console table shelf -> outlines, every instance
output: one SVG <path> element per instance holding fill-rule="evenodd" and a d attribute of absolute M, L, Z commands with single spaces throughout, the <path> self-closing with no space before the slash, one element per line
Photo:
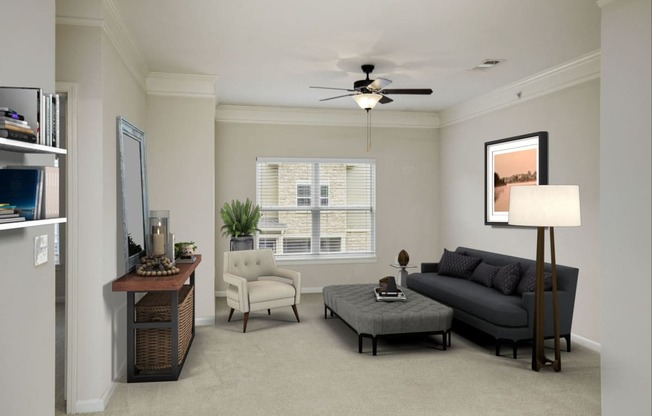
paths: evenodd
<path fill-rule="evenodd" d="M 196 262 L 189 264 L 177 264 L 180 272 L 174 275 L 153 277 L 137 275 L 135 271 L 112 281 L 112 291 L 127 291 L 127 382 L 177 381 L 195 336 L 195 305 L 193 300 L 192 309 L 192 327 L 190 341 L 184 355 L 179 364 L 179 292 L 183 287 L 186 281 L 190 280 L 189 285 L 195 287 L 195 269 L 201 261 L 201 255 L 196 255 Z M 136 329 L 170 328 L 170 360 L 171 366 L 168 371 L 139 371 L 136 367 L 135 357 L 136 345 Z M 170 321 L 152 322 L 136 322 L 135 309 L 136 309 L 135 294 L 139 292 L 152 292 L 161 291 L 169 292 L 171 299 L 170 307 L 171 317 Z"/>

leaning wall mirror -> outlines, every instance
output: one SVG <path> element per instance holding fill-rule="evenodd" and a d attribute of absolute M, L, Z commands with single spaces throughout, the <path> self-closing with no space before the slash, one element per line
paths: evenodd
<path fill-rule="evenodd" d="M 145 133 L 119 115 L 117 123 L 118 151 L 119 155 L 118 159 L 120 176 L 118 198 L 118 266 L 124 265 L 126 273 L 134 269 L 139 262 L 140 257 L 146 255 L 146 230 L 148 214 L 147 182 L 146 177 L 146 158 Z"/>

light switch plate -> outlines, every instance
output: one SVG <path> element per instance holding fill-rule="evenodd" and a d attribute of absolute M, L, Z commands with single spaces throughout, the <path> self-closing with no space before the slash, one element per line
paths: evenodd
<path fill-rule="evenodd" d="M 48 235 L 36 236 L 34 242 L 34 263 L 36 267 L 47 262 L 48 260 Z"/>

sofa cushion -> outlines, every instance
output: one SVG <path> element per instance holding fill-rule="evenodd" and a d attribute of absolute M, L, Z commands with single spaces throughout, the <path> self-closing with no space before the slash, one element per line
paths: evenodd
<path fill-rule="evenodd" d="M 473 271 L 480 262 L 482 258 L 463 255 L 443 249 L 445 250 L 440 260 L 438 267 L 438 273 L 440 274 L 468 279 L 470 278 Z"/>
<path fill-rule="evenodd" d="M 408 287 L 449 306 L 454 309 L 458 309 L 496 325 L 510 327 L 520 327 L 527 326 L 527 312 L 522 306 L 522 296 L 505 296 L 497 291 L 471 281 L 448 276 L 444 276 L 433 273 L 413 273 L 408 276 L 407 283 Z"/>
<path fill-rule="evenodd" d="M 536 276 L 536 266 L 530 266 L 525 272 L 522 277 L 517 287 L 516 292 L 520 294 L 527 292 L 535 292 Z M 548 291 L 552 289 L 552 275 L 548 272 L 544 272 L 544 290 Z"/>
<path fill-rule="evenodd" d="M 491 287 L 493 283 L 493 280 L 500 268 L 499 266 L 493 266 L 488 264 L 482 261 L 475 269 L 472 274 L 470 280 L 484 285 L 487 287 Z"/>
<path fill-rule="evenodd" d="M 521 267 L 519 263 L 514 263 L 501 267 L 496 274 L 492 283 L 495 288 L 505 295 L 510 295 L 514 293 L 518 285 L 521 278 Z"/>

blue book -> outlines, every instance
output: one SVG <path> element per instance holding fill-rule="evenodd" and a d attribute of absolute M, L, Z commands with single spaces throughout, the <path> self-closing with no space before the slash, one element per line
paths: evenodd
<path fill-rule="evenodd" d="M 40 186 L 40 171 L 36 169 L 0 169 L 0 201 L 15 206 L 17 211 L 28 220 L 34 219 L 37 212 Z"/>

